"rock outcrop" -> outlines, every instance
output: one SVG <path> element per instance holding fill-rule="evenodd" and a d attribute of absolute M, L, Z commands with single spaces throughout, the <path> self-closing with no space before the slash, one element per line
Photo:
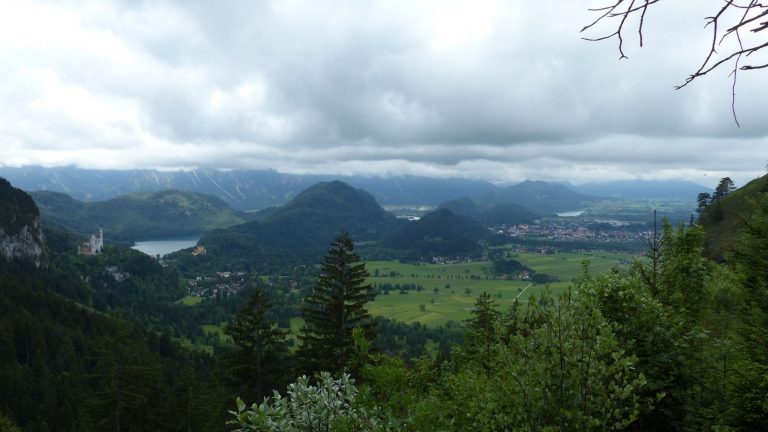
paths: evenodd
<path fill-rule="evenodd" d="M 37 268 L 43 264 L 44 242 L 39 210 L 30 196 L 21 190 L 13 187 L 7 180 L 0 178 L 0 257 L 9 260 L 18 260 L 31 261 Z"/>

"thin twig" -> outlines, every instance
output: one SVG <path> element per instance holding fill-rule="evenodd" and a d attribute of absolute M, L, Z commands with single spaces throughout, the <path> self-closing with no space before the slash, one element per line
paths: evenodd
<path fill-rule="evenodd" d="M 731 73 L 732 83 L 731 87 L 732 99 L 731 107 L 735 123 L 740 127 L 736 112 L 736 88 L 738 80 L 738 72 L 768 68 L 768 64 L 752 64 L 742 65 L 742 60 L 763 49 L 768 48 L 768 42 L 745 48 L 741 30 L 748 29 L 750 33 L 756 34 L 768 29 L 768 4 L 754 0 L 745 1 L 740 3 L 735 0 L 723 0 L 723 4 L 713 16 L 706 17 L 705 28 L 710 28 L 712 36 L 708 51 L 697 69 L 685 79 L 683 83 L 674 87 L 678 90 L 728 62 L 733 62 Z M 662 0 L 616 0 L 615 2 L 604 7 L 590 8 L 589 12 L 599 12 L 599 17 L 581 29 L 582 33 L 595 29 L 602 22 L 618 22 L 611 33 L 595 36 L 582 36 L 582 39 L 590 41 L 601 41 L 614 38 L 618 40 L 619 59 L 627 58 L 624 49 L 624 30 L 630 16 L 634 14 L 638 17 L 638 25 L 637 29 L 640 47 L 644 46 L 644 28 L 646 15 L 650 6 L 660 2 Z M 721 56 L 717 50 L 729 36 L 735 36 L 737 48 Z M 730 14 L 726 14 L 733 10 L 741 10 L 740 19 L 734 23 L 728 23 Z"/>

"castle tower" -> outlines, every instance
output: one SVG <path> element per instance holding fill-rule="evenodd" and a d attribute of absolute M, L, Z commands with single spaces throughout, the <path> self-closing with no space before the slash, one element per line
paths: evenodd
<path fill-rule="evenodd" d="M 103 228 L 100 227 L 98 236 L 96 240 L 96 250 L 97 252 L 101 252 L 103 248 Z"/>

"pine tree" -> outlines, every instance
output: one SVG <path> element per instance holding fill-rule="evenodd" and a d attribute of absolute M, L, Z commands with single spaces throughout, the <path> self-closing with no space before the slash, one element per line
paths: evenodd
<path fill-rule="evenodd" d="M 496 302 L 487 292 L 483 292 L 477 299 L 472 313 L 473 317 L 467 320 L 468 339 L 467 347 L 469 352 L 480 364 L 487 372 L 491 368 L 496 349 L 497 339 L 497 325 L 500 318 L 500 314 L 496 308 Z"/>
<path fill-rule="evenodd" d="M 744 348 L 748 361 L 740 366 L 739 398 L 733 403 L 737 408 L 739 425 L 744 430 L 767 430 L 768 424 L 768 194 L 763 194 L 755 200 L 753 212 L 744 219 L 745 228 L 735 245 L 733 254 L 730 258 L 742 279 L 746 294 L 745 305 L 740 312 L 742 316 L 739 332 L 742 337 Z"/>
<path fill-rule="evenodd" d="M 710 203 L 712 198 L 710 194 L 706 192 L 702 192 L 704 193 L 699 193 L 697 197 L 697 213 L 700 214 L 705 210 Z"/>
<path fill-rule="evenodd" d="M 369 340 L 374 339 L 374 323 L 365 306 L 375 295 L 371 285 L 364 283 L 369 274 L 354 249 L 353 241 L 347 233 L 343 233 L 334 240 L 321 266 L 321 273 L 312 292 L 305 298 L 303 312 L 305 324 L 301 331 L 298 357 L 304 372 L 311 373 L 322 371 L 337 373 L 344 370 L 353 353 L 353 343 L 352 332 L 357 327 L 362 328 L 364 336 Z"/>
<path fill-rule="evenodd" d="M 268 300 L 261 290 L 257 289 L 249 298 L 246 304 L 236 317 L 232 324 L 226 327 L 225 333 L 231 337 L 238 349 L 235 353 L 228 358 L 231 373 L 245 388 L 244 397 L 252 396 L 254 400 L 258 400 L 265 396 L 271 395 L 273 389 L 277 389 L 284 383 L 287 370 L 288 348 L 286 340 L 286 331 L 277 328 L 275 324 L 267 319 L 267 315 L 270 305 Z"/>
<path fill-rule="evenodd" d="M 717 186 L 712 197 L 712 202 L 721 200 L 725 198 L 736 189 L 734 184 L 730 177 L 725 177 L 720 180 Z"/>

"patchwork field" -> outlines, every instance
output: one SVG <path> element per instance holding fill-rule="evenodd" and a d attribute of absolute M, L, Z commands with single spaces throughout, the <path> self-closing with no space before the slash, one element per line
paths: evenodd
<path fill-rule="evenodd" d="M 561 253 L 550 255 L 523 253 L 513 256 L 516 260 L 537 272 L 559 277 L 560 281 L 546 285 L 536 284 L 526 280 L 504 280 L 494 277 L 491 262 L 479 262 L 448 264 L 404 264 L 397 261 L 368 261 L 366 266 L 371 275 L 367 282 L 379 287 L 390 286 L 386 293 L 381 293 L 369 306 L 370 314 L 409 323 L 418 322 L 427 325 L 439 325 L 451 321 L 460 321 L 468 318 L 478 295 L 485 291 L 491 294 L 503 310 L 516 299 L 522 303 L 527 303 L 531 295 L 538 296 L 547 286 L 554 296 L 565 290 L 582 274 L 584 261 L 589 260 L 590 272 L 594 274 L 607 271 L 616 266 L 624 265 L 636 257 L 630 254 L 599 251 L 586 253 Z M 296 335 L 303 324 L 302 318 L 296 317 L 290 320 L 291 332 L 289 337 L 293 347 L 297 345 Z M 207 334 L 217 334 L 223 338 L 229 338 L 222 332 L 226 323 L 202 325 L 202 331 Z M 179 301 L 186 305 L 193 306 L 201 300 L 197 297 L 189 296 Z M 415 285 L 420 286 L 420 290 L 413 289 L 401 290 L 405 284 L 410 288 Z"/>
<path fill-rule="evenodd" d="M 394 261 L 373 261 L 365 263 L 372 276 L 367 281 L 372 284 L 382 286 L 389 283 L 394 289 L 379 295 L 369 308 L 372 314 L 409 323 L 418 322 L 428 325 L 439 325 L 451 320 L 458 321 L 468 317 L 478 295 L 485 291 L 491 294 L 502 308 L 516 300 L 526 303 L 531 295 L 539 295 L 545 287 L 523 280 L 501 280 L 493 276 L 490 262 L 480 262 L 449 264 L 405 264 Z M 561 281 L 548 284 L 553 295 L 566 290 L 575 278 L 583 273 L 583 261 L 590 260 L 590 272 L 597 273 L 606 271 L 631 259 L 632 255 L 620 253 L 602 252 L 585 253 L 565 253 L 552 255 L 520 254 L 514 258 L 537 272 L 559 277 Z M 424 289 L 402 291 L 395 288 L 400 285 L 420 285 Z"/>

